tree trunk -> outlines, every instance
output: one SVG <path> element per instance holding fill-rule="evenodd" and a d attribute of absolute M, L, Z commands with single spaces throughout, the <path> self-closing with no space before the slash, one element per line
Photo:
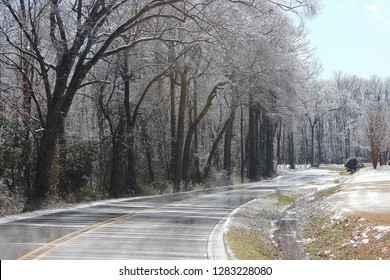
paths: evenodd
<path fill-rule="evenodd" d="M 201 176 L 200 166 L 199 151 L 199 147 L 198 128 L 199 124 L 195 124 L 194 133 L 194 173 L 192 177 L 193 177 L 194 181 L 198 183 L 201 182 L 202 174 Z M 197 79 L 194 79 L 194 108 L 194 119 L 195 121 L 198 117 L 198 84 Z"/>
<path fill-rule="evenodd" d="M 375 169 L 377 168 L 379 159 L 379 153 L 376 149 L 372 149 L 371 152 L 371 157 L 374 170 Z"/>
<path fill-rule="evenodd" d="M 47 110 L 46 121 L 42 137 L 37 151 L 36 174 L 34 182 L 32 203 L 34 204 L 33 207 L 40 207 L 44 199 L 49 193 L 51 184 L 57 182 L 58 178 L 58 171 L 54 172 L 52 165 L 54 161 L 55 152 L 59 131 L 62 124 L 64 123 L 74 97 L 78 89 L 86 74 L 86 72 L 81 73 L 77 81 L 68 88 L 67 82 L 72 64 L 71 54 L 67 53 L 63 57 L 59 67 L 57 68 L 55 85 L 52 95 L 49 89 L 46 89 L 47 94 L 50 98 L 47 105 Z"/>
<path fill-rule="evenodd" d="M 226 129 L 225 133 L 224 146 L 224 157 L 223 168 L 226 172 L 226 174 L 229 180 L 230 180 L 233 171 L 232 158 L 232 141 L 234 134 L 234 123 L 236 115 L 236 111 L 238 106 L 238 91 L 237 87 L 235 87 L 231 99 L 231 104 L 230 106 L 231 110 L 229 118 L 229 122 Z"/>
<path fill-rule="evenodd" d="M 186 140 L 185 142 L 183 156 L 183 179 L 186 180 L 188 179 L 188 173 L 190 165 L 190 150 L 192 139 L 199 124 L 206 115 L 210 108 L 211 108 L 213 99 L 214 99 L 220 86 L 224 85 L 225 83 L 226 82 L 222 82 L 220 83 L 219 83 L 213 88 L 208 97 L 205 105 L 201 112 L 189 127 Z M 232 115 L 229 117 L 229 121 L 231 119 Z"/>
<path fill-rule="evenodd" d="M 136 173 L 135 166 L 134 145 L 134 136 L 132 131 L 131 130 L 130 135 L 127 135 L 126 140 L 126 148 L 125 146 L 126 152 L 127 161 L 126 170 L 126 184 L 125 188 L 127 193 L 134 195 L 136 195 L 140 194 L 140 191 L 137 185 Z"/>
<path fill-rule="evenodd" d="M 54 157 L 57 140 L 59 123 L 52 112 L 48 113 L 46 126 L 38 148 L 37 154 L 36 173 L 34 183 L 33 196 L 29 202 L 33 203 L 32 207 L 40 207 L 43 201 L 47 196 L 50 190 L 51 183 L 56 179 L 52 177 L 52 165 Z"/>
<path fill-rule="evenodd" d="M 244 157 L 245 153 L 244 146 L 244 124 L 243 115 L 242 104 L 240 107 L 240 144 L 241 162 L 240 174 L 241 178 L 241 183 L 244 183 L 245 161 Z"/>
<path fill-rule="evenodd" d="M 387 165 L 389 161 L 389 154 L 390 150 L 388 149 L 386 149 L 384 153 L 384 164 Z"/>
<path fill-rule="evenodd" d="M 374 169 L 376 169 L 380 160 L 380 149 L 379 144 L 377 140 L 375 137 L 371 137 L 370 141 L 371 159 L 373 166 Z"/>
<path fill-rule="evenodd" d="M 317 136 L 317 148 L 318 152 L 317 163 L 317 168 L 322 162 L 323 164 L 323 160 L 322 143 L 322 135 L 323 129 L 322 122 L 319 121 L 318 123 Z"/>
<path fill-rule="evenodd" d="M 219 142 L 221 141 L 227 129 L 230 122 L 230 120 L 232 117 L 231 115 L 226 121 L 224 124 L 224 125 L 218 134 L 212 145 L 209 156 L 208 157 L 206 165 L 204 169 L 204 178 L 206 178 L 210 175 L 209 174 L 212 164 L 212 162 L 217 153 L 218 149 Z"/>
<path fill-rule="evenodd" d="M 316 116 L 313 121 L 312 119 L 308 117 L 310 125 L 311 132 L 310 145 L 310 163 L 312 167 L 316 166 L 315 159 L 315 143 L 314 145 L 315 129 L 317 124 L 319 120 Z"/>
<path fill-rule="evenodd" d="M 175 92 L 175 78 L 171 76 L 170 79 L 170 112 L 171 132 L 171 160 L 168 177 L 173 180 L 173 177 L 176 154 L 176 108 L 175 99 L 176 101 Z M 170 75 L 174 75 L 173 73 Z"/>
<path fill-rule="evenodd" d="M 65 198 L 69 193 L 71 187 L 75 188 L 77 186 L 69 186 L 67 181 L 66 180 L 67 158 L 67 143 L 65 133 L 65 125 L 62 121 L 61 124 L 59 128 L 57 150 L 58 154 L 59 176 L 59 186 L 58 188 L 59 194 L 61 198 Z"/>
<path fill-rule="evenodd" d="M 276 153 L 277 163 L 278 165 L 282 164 L 282 158 L 281 154 L 282 145 L 281 140 L 282 142 L 282 123 L 283 122 L 279 121 L 277 132 L 277 136 L 276 134 L 277 140 L 277 146 Z"/>
<path fill-rule="evenodd" d="M 292 131 L 288 136 L 288 154 L 289 164 L 291 169 L 295 169 L 295 159 L 294 142 L 294 136 Z"/>
<path fill-rule="evenodd" d="M 32 90 L 33 90 L 31 81 L 33 80 L 33 70 L 27 62 L 26 59 L 28 58 L 23 58 L 22 63 L 23 74 L 21 84 L 22 82 L 23 108 L 23 114 L 22 118 L 24 127 L 24 139 L 22 149 L 22 160 L 24 164 L 23 168 L 24 178 L 24 182 L 26 193 L 30 195 L 31 191 L 31 153 L 32 145 L 30 137 L 31 123 L 31 117 L 32 95 Z"/>
<path fill-rule="evenodd" d="M 229 118 L 229 121 L 225 132 L 224 147 L 224 157 L 223 168 L 226 172 L 229 179 L 230 178 L 232 173 L 232 157 L 231 159 L 232 153 L 232 149 L 231 149 L 233 134 L 233 126 L 235 117 L 235 113 L 233 113 L 231 118 Z"/>
<path fill-rule="evenodd" d="M 177 132 L 175 152 L 174 163 L 173 178 L 174 192 L 180 192 L 180 187 L 182 176 L 182 162 L 184 139 L 185 119 L 185 115 L 187 99 L 187 88 L 188 84 L 187 77 L 188 70 L 186 69 L 181 75 L 181 87 L 179 107 L 179 112 L 177 126 Z"/>
<path fill-rule="evenodd" d="M 264 147 L 265 148 L 264 152 L 265 158 L 263 175 L 266 177 L 271 177 L 275 174 L 274 161 L 274 136 L 275 132 L 274 130 L 274 126 L 272 123 L 272 121 L 269 116 L 264 115 L 263 117 L 264 127 L 265 127 L 264 132 L 265 132 L 264 139 L 265 142 Z"/>
<path fill-rule="evenodd" d="M 229 178 L 229 180 L 231 176 L 233 171 L 232 158 L 232 141 L 234 134 L 234 124 L 236 116 L 236 114 L 238 106 L 238 101 L 237 97 L 238 93 L 237 91 L 234 96 L 232 98 L 231 110 L 229 118 L 226 127 L 224 143 L 224 164 L 223 169 L 226 171 Z M 241 153 L 243 154 L 243 122 L 242 107 L 241 108 L 241 121 L 240 119 L 241 125 Z M 243 156 L 242 154 L 242 160 L 241 164 L 243 164 Z M 242 175 L 244 174 L 241 171 Z"/>
<path fill-rule="evenodd" d="M 314 135 L 315 129 L 314 131 L 314 126 L 311 126 L 311 142 L 310 146 L 311 148 L 310 159 L 310 163 L 313 168 L 315 166 L 314 151 Z"/>
<path fill-rule="evenodd" d="M 112 136 L 112 147 L 113 151 L 112 152 L 111 171 L 109 193 L 110 198 L 116 198 L 123 197 L 126 193 L 124 186 L 124 181 L 127 179 L 123 179 L 125 175 L 123 171 L 125 161 L 123 160 L 124 152 L 123 140 L 124 136 L 124 129 L 123 118 L 121 117 L 120 121 L 117 128 L 116 128 L 115 132 Z"/>
<path fill-rule="evenodd" d="M 151 147 L 149 141 L 147 129 L 147 122 L 145 121 L 142 122 L 142 127 L 141 129 L 144 147 L 145 151 L 145 155 L 147 163 L 149 176 L 149 180 L 152 182 L 156 181 L 155 180 L 155 176 L 153 167 L 153 163 Z"/>
<path fill-rule="evenodd" d="M 259 154 L 259 131 L 258 127 L 259 115 L 259 111 L 255 103 L 254 105 L 252 94 L 250 97 L 249 114 L 248 140 L 248 145 L 247 156 L 248 160 L 247 165 L 248 163 L 248 177 L 251 181 L 255 181 L 259 179 L 259 168 L 258 164 Z"/>
<path fill-rule="evenodd" d="M 257 148 L 256 165 L 257 163 L 257 179 L 255 180 L 258 180 L 265 176 L 266 168 L 266 149 L 267 127 L 267 122 L 265 118 L 265 114 L 263 109 L 262 108 L 258 108 L 256 112 L 256 124 L 258 127 L 257 138 L 256 142 Z"/>
<path fill-rule="evenodd" d="M 137 185 L 135 166 L 134 151 L 134 133 L 135 125 L 131 115 L 130 98 L 130 77 L 127 56 L 124 61 L 122 79 L 124 83 L 124 104 L 126 120 L 126 146 L 125 146 L 127 162 L 126 169 L 126 180 L 125 193 L 131 193 L 134 195 L 138 194 L 139 192 Z"/>

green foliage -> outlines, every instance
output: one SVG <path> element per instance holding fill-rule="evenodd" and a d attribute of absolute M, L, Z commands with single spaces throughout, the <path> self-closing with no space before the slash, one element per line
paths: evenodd
<path fill-rule="evenodd" d="M 68 143 L 67 150 L 67 154 L 65 163 L 64 170 L 61 180 L 61 184 L 64 184 L 65 188 L 71 192 L 75 194 L 82 192 L 82 189 L 88 186 L 94 171 L 94 165 L 97 158 L 98 150 L 97 145 L 94 141 L 90 141 L 73 138 Z"/>
<path fill-rule="evenodd" d="M 5 192 L 1 187 L 1 182 L 0 184 L 0 206 L 1 204 L 0 211 L 0 217 L 3 216 L 14 213 L 11 211 L 15 204 L 15 196 L 11 194 Z"/>
<path fill-rule="evenodd" d="M 16 187 L 22 187 L 26 184 L 24 171 L 26 170 L 34 164 L 33 148 L 31 144 L 30 139 L 26 139 L 26 132 L 18 119 L 8 119 L 3 116 L 0 120 L 0 176 L 12 192 L 16 191 Z"/>
<path fill-rule="evenodd" d="M 353 173 L 357 171 L 360 168 L 364 167 L 363 161 L 359 158 L 352 157 L 354 158 L 349 158 L 345 164 L 345 166 L 347 170 L 349 173 Z"/>

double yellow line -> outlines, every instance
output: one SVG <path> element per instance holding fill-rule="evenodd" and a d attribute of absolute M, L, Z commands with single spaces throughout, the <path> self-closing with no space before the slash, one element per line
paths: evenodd
<path fill-rule="evenodd" d="M 55 250 L 72 241 L 94 230 L 99 228 L 116 222 L 122 220 L 147 212 L 160 209 L 164 207 L 165 205 L 158 208 L 148 209 L 143 210 L 133 213 L 123 215 L 107 220 L 94 224 L 88 226 L 68 234 L 63 236 L 48 243 L 22 256 L 17 259 L 19 260 L 38 260 L 44 257 L 49 254 Z"/>
<path fill-rule="evenodd" d="M 136 212 L 123 215 L 91 225 L 70 233 L 52 241 L 18 258 L 17 260 L 38 260 L 46 256 L 57 249 L 74 240 L 90 232 L 99 228 L 116 222 L 122 220 L 129 218 L 148 212 L 156 211 L 166 207 L 172 204 L 174 202 L 169 202 L 171 203 L 166 203 L 160 206 L 155 208 L 151 208 L 140 210 Z M 179 200 L 180 202 L 193 200 L 198 197 L 191 197 L 185 199 Z"/>

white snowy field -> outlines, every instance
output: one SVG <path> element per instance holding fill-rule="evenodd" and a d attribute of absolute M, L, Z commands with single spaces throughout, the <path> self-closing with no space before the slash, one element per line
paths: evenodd
<path fill-rule="evenodd" d="M 370 168 L 366 168 L 362 169 L 345 182 L 341 191 L 335 194 L 331 198 L 332 208 L 337 212 L 351 213 L 356 212 L 370 212 L 377 213 L 390 212 L 390 166 L 383 166 L 376 169 Z"/>

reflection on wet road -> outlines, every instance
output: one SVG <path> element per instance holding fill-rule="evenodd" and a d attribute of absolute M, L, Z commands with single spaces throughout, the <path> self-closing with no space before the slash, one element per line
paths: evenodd
<path fill-rule="evenodd" d="M 275 179 L 252 184 L 215 189 L 205 192 L 192 192 L 188 193 L 144 198 L 124 199 L 116 201 L 107 201 L 88 207 L 76 207 L 48 214 L 30 215 L 26 218 L 20 217 L 0 220 L 0 259 L 132 259 L 207 259 L 207 245 L 210 233 L 218 222 L 234 209 L 261 195 L 280 188 L 296 187 L 325 174 L 320 170 L 308 170 L 281 176 Z"/>

